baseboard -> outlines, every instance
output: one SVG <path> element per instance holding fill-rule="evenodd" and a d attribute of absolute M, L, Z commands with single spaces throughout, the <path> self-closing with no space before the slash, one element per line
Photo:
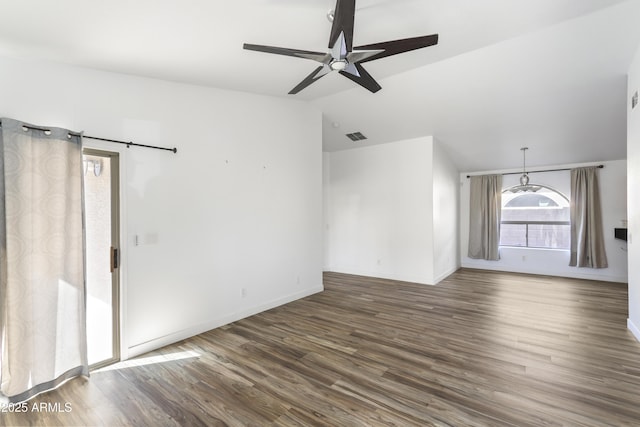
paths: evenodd
<path fill-rule="evenodd" d="M 248 317 L 262 312 L 294 301 L 324 291 L 323 284 L 315 287 L 308 289 L 255 306 L 247 309 L 185 329 L 139 344 L 129 347 L 127 354 L 128 358 L 132 358 L 177 342 Z"/>
<path fill-rule="evenodd" d="M 633 334 L 638 341 L 640 341 L 640 329 L 633 323 L 631 319 L 627 319 L 627 326 L 628 328 Z"/>
<path fill-rule="evenodd" d="M 464 261 L 461 265 L 462 268 L 466 268 L 484 270 L 509 272 L 539 275 L 572 278 L 599 281 L 623 283 L 628 283 L 628 277 L 609 276 L 601 274 L 585 274 L 578 271 L 574 272 L 559 271 L 531 268 L 518 268 L 514 266 L 495 264 L 497 265 L 489 265 L 484 262 L 477 262 L 479 263 Z"/>
<path fill-rule="evenodd" d="M 378 271 L 370 271 L 354 269 L 344 268 L 333 268 L 330 272 L 353 275 L 375 278 L 385 279 L 419 284 L 430 285 L 435 285 L 423 277 L 412 276 L 408 275 L 386 273 Z"/>
<path fill-rule="evenodd" d="M 456 267 L 453 267 L 444 273 L 435 278 L 434 284 L 437 284 L 461 268 L 458 266 L 454 266 Z"/>

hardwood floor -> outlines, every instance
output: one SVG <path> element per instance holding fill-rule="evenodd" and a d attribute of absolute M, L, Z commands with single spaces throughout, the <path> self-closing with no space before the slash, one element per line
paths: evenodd
<path fill-rule="evenodd" d="M 29 404 L 57 405 L 63 410 L 0 414 L 3 425 L 267 426 L 310 425 L 351 426 L 397 425 L 402 426 L 640 426 L 640 345 L 626 328 L 628 286 L 619 284 L 461 269 L 435 287 L 332 273 L 324 274 L 326 291 L 203 334 L 94 374 L 89 381 L 76 378 L 57 390 L 30 400 Z M 66 402 L 72 411 L 64 412 Z"/>

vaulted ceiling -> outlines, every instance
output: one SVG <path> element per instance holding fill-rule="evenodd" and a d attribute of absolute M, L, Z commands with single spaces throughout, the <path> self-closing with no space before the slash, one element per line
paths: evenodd
<path fill-rule="evenodd" d="M 334 72 L 293 97 L 286 93 L 312 71 L 317 64 L 300 59 L 242 50 L 245 42 L 325 52 L 331 26 L 325 15 L 336 3 L 332 0 L 250 0 L 233 2 L 216 0 L 112 0 L 103 2 L 80 0 L 0 0 L 0 55 L 41 58 L 91 68 L 294 99 L 313 104 L 324 113 L 323 144 L 327 152 L 433 134 L 462 171 L 472 171 L 519 167 L 521 160 L 520 146 L 529 146 L 528 163 L 533 166 L 620 159 L 626 156 L 626 72 L 640 40 L 640 0 L 357 0 L 354 43 L 358 45 L 435 33 L 441 35 L 439 45 L 369 63 L 366 68 L 384 88 L 374 95 Z M 353 144 L 344 134 L 358 130 L 370 139 Z"/>

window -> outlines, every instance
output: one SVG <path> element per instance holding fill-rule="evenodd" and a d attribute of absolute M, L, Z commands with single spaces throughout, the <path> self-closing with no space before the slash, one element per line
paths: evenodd
<path fill-rule="evenodd" d="M 570 249 L 570 207 L 568 198 L 554 189 L 545 186 L 535 185 L 529 185 L 530 191 L 518 192 L 519 186 L 510 188 L 503 191 L 502 198 L 502 207 L 500 245 L 506 246 L 560 249 Z"/>

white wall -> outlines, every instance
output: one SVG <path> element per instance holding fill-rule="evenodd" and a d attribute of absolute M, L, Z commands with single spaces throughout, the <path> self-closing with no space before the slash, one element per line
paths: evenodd
<path fill-rule="evenodd" d="M 323 259 L 323 268 L 325 271 L 329 271 L 330 247 L 330 229 L 328 224 L 330 212 L 331 212 L 330 205 L 331 201 L 329 196 L 330 182 L 330 154 L 326 152 L 323 152 L 323 246 L 324 250 Z"/>
<path fill-rule="evenodd" d="M 84 140 L 88 145 L 120 152 L 123 172 L 122 226 L 123 350 L 131 356 L 322 290 L 322 184 L 321 113 L 306 103 L 77 68 L 50 63 L 0 58 L 0 115 L 37 124 L 83 130 L 89 135 L 178 148 L 178 154 Z M 140 246 L 134 246 L 135 236 L 139 236 Z"/>
<path fill-rule="evenodd" d="M 628 83 L 628 95 L 627 99 L 628 107 L 627 123 L 628 129 L 627 159 L 628 179 L 628 210 L 629 254 L 628 286 L 629 298 L 629 317 L 628 324 L 629 328 L 640 341 L 640 243 L 640 187 L 640 104 L 635 109 L 631 109 L 631 98 L 633 94 L 640 90 L 640 50 L 639 48 L 629 72 Z"/>
<path fill-rule="evenodd" d="M 599 170 L 599 178 L 605 245 L 609 267 L 605 269 L 596 269 L 569 267 L 570 255 L 569 250 L 555 250 L 531 248 L 500 247 L 500 261 L 488 261 L 468 258 L 469 212 L 469 180 L 466 173 L 460 174 L 461 190 L 460 244 L 462 265 L 463 267 L 550 275 L 619 282 L 627 282 L 627 246 L 625 242 L 614 238 L 614 228 L 622 226 L 621 220 L 626 220 L 626 161 L 601 162 L 605 167 Z M 549 173 L 531 174 L 531 183 L 547 185 L 570 197 L 570 171 L 559 171 Z M 518 184 L 519 174 L 514 175 L 505 175 L 503 179 L 503 189 Z M 537 168 L 538 170 L 575 167 L 585 165 L 556 165 L 547 167 Z M 476 172 L 472 174 L 500 173 L 505 171 L 489 171 L 481 173 Z"/>
<path fill-rule="evenodd" d="M 434 284 L 449 270 L 454 271 L 457 266 L 455 247 L 457 238 L 441 250 L 443 259 L 434 259 L 434 246 L 458 231 L 454 213 L 449 216 L 456 202 L 442 204 L 447 216 L 434 213 L 434 196 L 441 197 L 444 190 L 453 188 L 457 195 L 457 172 L 444 152 L 435 148 L 432 136 L 331 153 L 325 159 L 330 164 L 324 168 L 329 174 L 326 206 L 327 210 L 326 225 L 328 229 L 329 258 L 325 263 L 327 270 L 429 284 Z M 435 216 L 441 230 L 434 232 Z M 434 173 L 437 177 L 438 184 L 434 186 Z M 454 267 L 449 265 L 452 259 Z"/>
<path fill-rule="evenodd" d="M 434 271 L 434 283 L 437 283 L 459 269 L 459 199 L 458 195 L 460 190 L 459 181 L 459 171 L 437 141 L 434 139 L 433 150 L 433 223 L 434 237 L 433 241 Z"/>

